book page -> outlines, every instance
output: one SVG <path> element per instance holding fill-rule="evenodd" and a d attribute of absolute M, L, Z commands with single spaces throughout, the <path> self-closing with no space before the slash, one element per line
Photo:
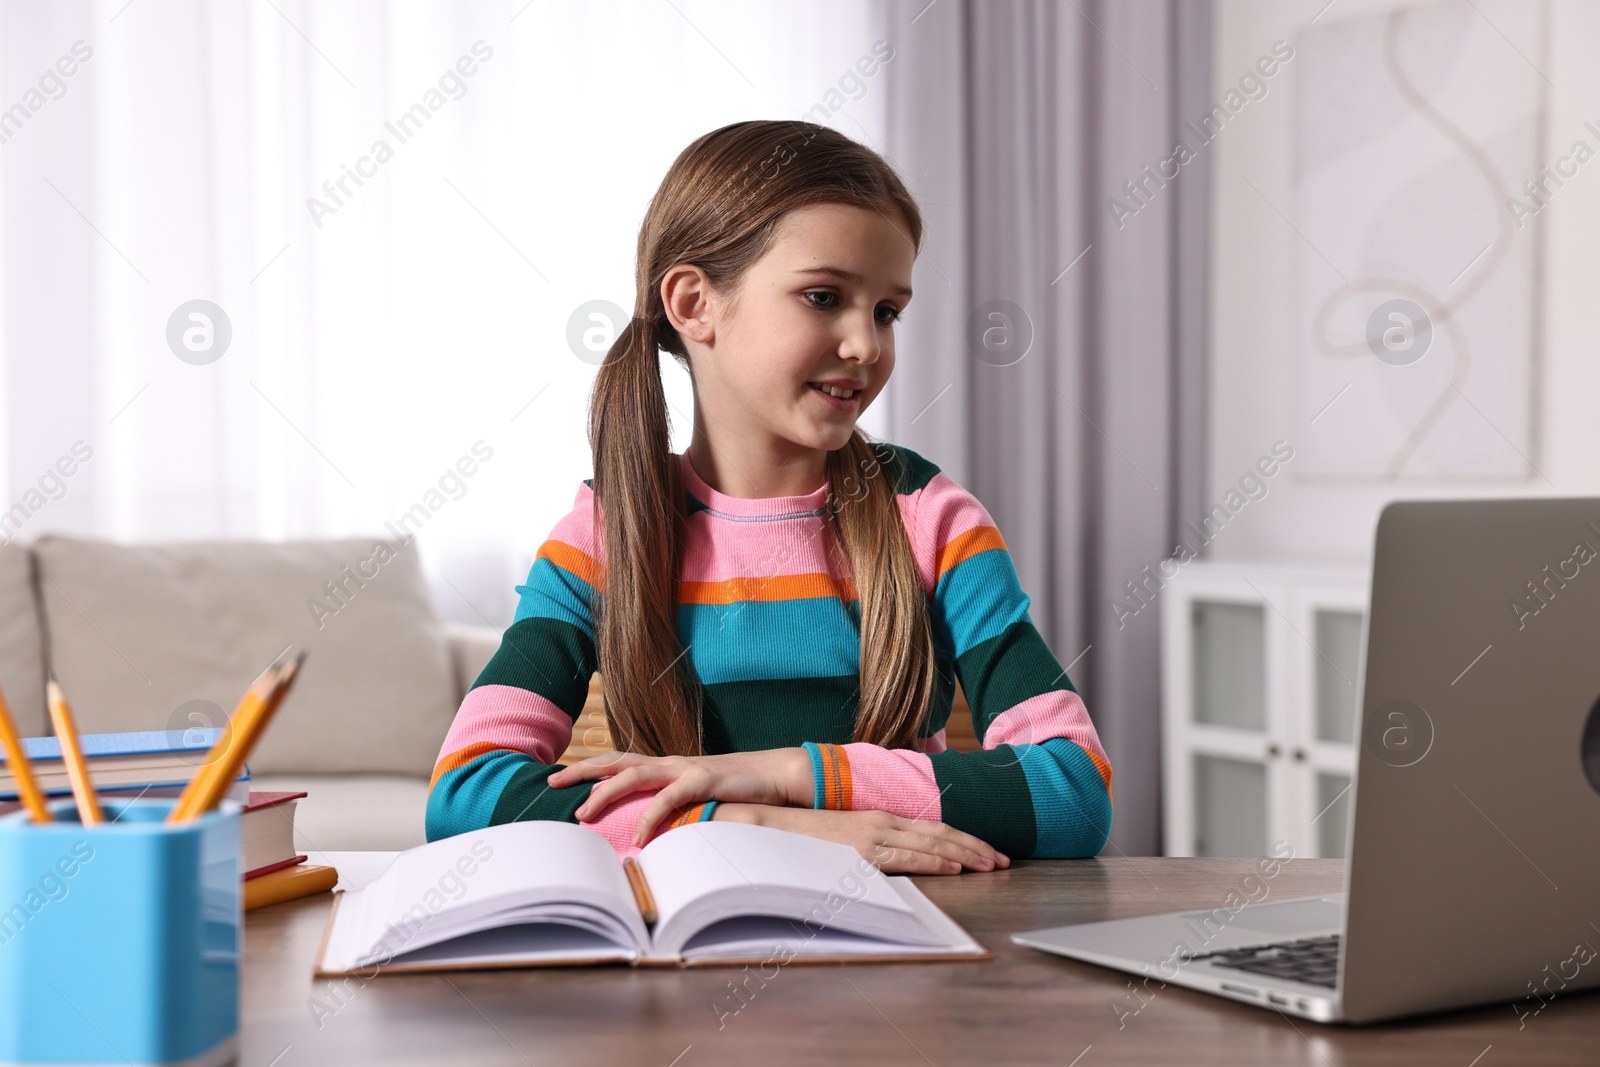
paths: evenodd
<path fill-rule="evenodd" d="M 589 962 L 632 960 L 636 953 L 592 932 L 553 923 L 496 928 L 464 935 L 444 943 L 406 953 L 394 966 L 396 973 L 413 968 L 442 968 L 468 960 L 476 967 L 561 963 L 579 959 Z"/>
<path fill-rule="evenodd" d="M 607 840 L 591 830 L 573 824 L 540 820 L 499 825 L 434 842 L 402 852 L 383 874 L 363 888 L 344 893 L 324 953 L 323 970 L 348 970 L 384 961 L 480 931 L 516 924 L 551 922 L 588 930 L 638 953 L 649 941 L 623 869 Z M 442 947 L 428 956 L 442 959 L 448 955 Z M 475 939 L 469 947 L 483 952 L 482 939 Z"/>
<path fill-rule="evenodd" d="M 938 915 L 955 930 L 948 943 L 921 945 L 814 926 L 793 920 L 762 918 L 739 918 L 720 921 L 696 934 L 680 949 L 681 960 L 688 965 L 718 962 L 775 962 L 780 964 L 793 960 L 862 958 L 866 960 L 969 957 L 982 958 L 988 955 L 986 950 L 940 912 Z"/>
<path fill-rule="evenodd" d="M 827 927 L 804 921 L 759 917 L 741 917 L 716 921 L 691 937 L 680 949 L 680 959 L 687 965 L 722 962 L 760 961 L 764 964 L 794 960 L 840 960 L 989 958 L 988 951 L 926 897 L 907 876 L 884 876 L 884 881 L 903 898 L 937 940 L 931 943 L 914 943 L 846 931 L 836 925 Z"/>
<path fill-rule="evenodd" d="M 654 896 L 659 916 L 655 934 L 655 955 L 675 955 L 690 938 L 713 923 L 746 915 L 809 921 L 812 929 L 825 927 L 913 944 L 942 943 L 890 881 L 849 846 L 781 830 L 745 824 L 704 822 L 676 829 L 649 843 L 638 859 Z"/>

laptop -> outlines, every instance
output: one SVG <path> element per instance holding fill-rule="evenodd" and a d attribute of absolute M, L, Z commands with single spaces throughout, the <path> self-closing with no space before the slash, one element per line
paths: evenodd
<path fill-rule="evenodd" d="M 1361 720 L 1342 894 L 1279 901 L 1270 897 L 1272 863 L 1294 861 L 1264 856 L 1251 886 L 1267 886 L 1191 911 L 1013 934 L 1018 944 L 1139 975 L 1151 990 L 1177 984 L 1320 1022 L 1366 1023 L 1499 1001 L 1524 1019 L 1556 997 L 1600 986 L 1600 499 L 1393 502 L 1378 519 L 1361 670 Z"/>

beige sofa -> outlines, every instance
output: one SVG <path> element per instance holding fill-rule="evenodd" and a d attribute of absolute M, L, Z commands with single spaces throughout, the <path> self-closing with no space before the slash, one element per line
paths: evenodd
<path fill-rule="evenodd" d="M 0 684 L 25 736 L 49 733 L 43 683 L 53 669 L 85 733 L 219 725 L 253 678 L 286 648 L 309 650 L 302 675 L 250 761 L 254 789 L 307 789 L 297 817 L 297 844 L 302 850 L 401 849 L 423 843 L 425 799 L 433 762 L 463 694 L 498 646 L 498 630 L 442 623 L 432 605 L 414 546 L 372 538 L 307 542 L 207 542 L 129 545 L 48 535 L 27 546 L 0 543 Z"/>

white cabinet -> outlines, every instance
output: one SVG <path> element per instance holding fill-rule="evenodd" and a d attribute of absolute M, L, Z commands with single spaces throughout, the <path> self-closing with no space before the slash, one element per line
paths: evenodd
<path fill-rule="evenodd" d="M 1184 565 L 1161 591 L 1165 852 L 1175 856 L 1261 856 L 1278 840 L 1290 843 L 1296 856 L 1343 856 L 1354 758 L 1353 748 L 1368 580 L 1362 571 L 1194 562 Z"/>

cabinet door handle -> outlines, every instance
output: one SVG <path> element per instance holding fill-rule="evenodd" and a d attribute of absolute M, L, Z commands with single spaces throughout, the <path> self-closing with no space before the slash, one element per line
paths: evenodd
<path fill-rule="evenodd" d="M 1282 750 L 1279 744 L 1275 743 L 1270 743 L 1267 747 L 1267 754 L 1269 758 L 1277 758 L 1281 756 Z"/>
<path fill-rule="evenodd" d="M 1297 762 L 1305 762 L 1307 758 L 1307 752 L 1302 748 L 1297 748 L 1292 752 L 1293 759 Z"/>

